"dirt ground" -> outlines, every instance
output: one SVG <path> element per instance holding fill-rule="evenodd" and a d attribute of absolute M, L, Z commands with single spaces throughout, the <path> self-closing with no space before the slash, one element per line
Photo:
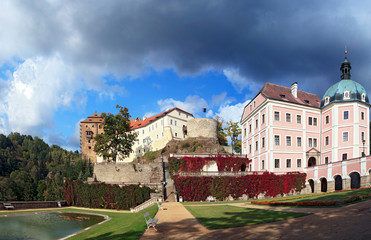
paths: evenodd
<path fill-rule="evenodd" d="M 303 212 L 309 212 L 314 214 L 307 216 L 271 223 L 216 230 L 209 230 L 202 225 L 179 203 L 164 203 L 164 207 L 168 210 L 159 210 L 155 217 L 159 219 L 158 232 L 151 228 L 145 232 L 141 238 L 142 240 L 151 239 L 221 239 L 225 240 L 230 239 L 288 239 L 292 240 L 321 239 L 334 239 L 338 240 L 347 239 L 371 239 L 371 200 L 367 200 L 359 203 L 337 208 L 297 208 L 277 207 L 261 206 L 241 204 L 229 204 L 242 207 L 250 207 L 273 210 Z"/>

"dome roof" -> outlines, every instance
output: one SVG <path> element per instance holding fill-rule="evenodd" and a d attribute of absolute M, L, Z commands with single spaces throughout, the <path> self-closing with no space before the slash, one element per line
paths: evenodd
<path fill-rule="evenodd" d="M 351 65 L 347 58 L 347 54 L 341 65 L 340 69 L 342 73 L 341 77 L 341 81 L 340 81 L 333 85 L 327 90 L 322 99 L 320 107 L 322 108 L 327 105 L 334 102 L 342 102 L 357 101 L 364 102 L 369 104 L 369 101 L 367 93 L 364 87 L 360 84 L 350 79 L 351 75 L 350 73 Z M 347 52 L 345 50 L 345 55 Z"/>
<path fill-rule="evenodd" d="M 364 102 L 368 104 L 369 104 L 369 99 L 366 91 L 364 87 L 360 84 L 350 79 L 343 79 L 330 87 L 326 92 L 323 97 L 321 103 L 321 108 L 333 102 L 338 102 L 357 101 Z"/>

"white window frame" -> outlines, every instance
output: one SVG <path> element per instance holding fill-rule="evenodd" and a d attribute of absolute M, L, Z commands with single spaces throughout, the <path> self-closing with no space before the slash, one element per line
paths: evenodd
<path fill-rule="evenodd" d="M 286 113 L 286 122 L 291 123 L 291 113 Z"/>
<path fill-rule="evenodd" d="M 302 138 L 301 137 L 297 137 L 297 147 L 301 147 L 302 145 Z"/>
<path fill-rule="evenodd" d="M 349 132 L 343 132 L 342 137 L 343 135 L 343 142 L 348 142 L 349 140 Z"/>
<path fill-rule="evenodd" d="M 280 159 L 274 159 L 274 167 L 275 169 L 279 169 L 280 167 Z M 278 162 L 278 168 L 277 166 L 276 162 L 277 164 Z"/>
<path fill-rule="evenodd" d="M 274 111 L 274 120 L 276 121 L 280 121 L 280 112 L 278 111 Z"/>
<path fill-rule="evenodd" d="M 301 122 L 301 115 L 297 115 L 297 124 L 301 124 L 302 120 Z"/>
<path fill-rule="evenodd" d="M 292 166 L 292 164 L 291 159 L 286 159 L 286 168 L 291 168 Z"/>
<path fill-rule="evenodd" d="M 274 135 L 274 145 L 276 146 L 280 146 L 280 135 Z M 279 141 L 276 141 L 277 140 Z"/>
<path fill-rule="evenodd" d="M 347 110 L 343 112 L 343 120 L 349 120 L 349 111 Z"/>
<path fill-rule="evenodd" d="M 297 164 L 297 168 L 301 168 L 302 163 L 302 159 L 296 159 L 297 161 L 296 162 Z M 301 164 L 298 164 L 299 163 Z"/>
<path fill-rule="evenodd" d="M 291 136 L 286 136 L 286 146 L 292 146 L 292 141 L 290 140 L 292 140 Z"/>

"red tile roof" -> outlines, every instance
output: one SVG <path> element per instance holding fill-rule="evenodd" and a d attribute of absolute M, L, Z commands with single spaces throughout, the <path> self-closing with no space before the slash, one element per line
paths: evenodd
<path fill-rule="evenodd" d="M 144 127 L 157 120 L 163 117 L 169 113 L 175 110 L 177 110 L 187 114 L 193 117 L 193 115 L 192 114 L 185 111 L 181 109 L 174 107 L 176 108 L 173 108 L 157 115 L 147 118 L 144 120 L 140 120 L 140 119 L 136 121 L 131 121 L 131 125 L 130 125 L 132 130 L 139 128 Z"/>
<path fill-rule="evenodd" d="M 297 93 L 297 98 L 294 97 L 291 92 L 291 88 L 278 85 L 270 83 L 266 83 L 260 91 L 266 98 L 272 99 L 289 102 L 308 106 L 319 108 L 321 101 L 321 100 L 317 95 L 298 90 Z"/>

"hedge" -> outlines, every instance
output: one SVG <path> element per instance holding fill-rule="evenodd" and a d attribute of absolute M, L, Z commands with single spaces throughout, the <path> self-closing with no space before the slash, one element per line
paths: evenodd
<path fill-rule="evenodd" d="M 305 186 L 306 173 L 289 173 L 277 175 L 273 173 L 265 172 L 262 174 L 255 173 L 248 175 L 235 177 L 231 176 L 209 177 L 197 177 L 185 176 L 185 177 L 174 175 L 174 184 L 179 195 L 182 196 L 185 201 L 205 201 L 208 196 L 213 196 L 220 200 L 225 200 L 230 194 L 234 199 L 241 197 L 245 194 L 250 198 L 257 198 L 260 193 L 267 197 L 277 197 L 275 196 L 301 191 Z"/>
<path fill-rule="evenodd" d="M 99 208 L 123 210 L 128 210 L 148 200 L 150 196 L 151 189 L 144 186 L 142 187 L 138 185 L 132 185 L 121 187 L 117 185 L 110 185 L 102 183 L 96 184 L 91 185 L 80 181 L 72 180 L 66 180 L 63 187 L 65 200 L 69 206 L 75 206 L 93 208 Z"/>

